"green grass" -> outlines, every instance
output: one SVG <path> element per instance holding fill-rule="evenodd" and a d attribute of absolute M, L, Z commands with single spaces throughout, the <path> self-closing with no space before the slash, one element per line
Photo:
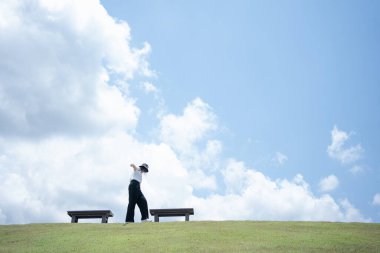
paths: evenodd
<path fill-rule="evenodd" d="M 380 252 L 380 224 L 346 223 L 292 222 L 275 222 L 227 221 L 225 222 L 177 222 L 155 223 L 118 224 L 39 224 L 0 226 L 0 252 L 135 252 Z"/>

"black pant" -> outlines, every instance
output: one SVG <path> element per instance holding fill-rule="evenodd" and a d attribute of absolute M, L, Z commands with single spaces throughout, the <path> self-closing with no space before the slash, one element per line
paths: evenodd
<path fill-rule="evenodd" d="M 144 220 L 149 218 L 147 201 L 146 200 L 140 188 L 140 184 L 139 182 L 135 180 L 131 180 L 129 187 L 129 201 L 126 218 L 126 222 L 134 222 L 134 215 L 135 205 L 137 204 L 140 210 L 141 214 L 141 220 Z"/>

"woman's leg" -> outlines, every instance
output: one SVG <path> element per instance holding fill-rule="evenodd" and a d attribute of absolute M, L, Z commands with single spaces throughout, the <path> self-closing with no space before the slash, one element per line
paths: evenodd
<path fill-rule="evenodd" d="M 137 204 L 140 210 L 141 214 L 141 220 L 145 220 L 149 218 L 148 207 L 147 201 L 145 197 L 142 193 L 140 190 L 141 194 L 138 199 Z"/>
<path fill-rule="evenodd" d="M 134 183 L 131 182 L 129 186 L 129 200 L 127 212 L 126 217 L 126 222 L 134 222 L 134 214 L 135 206 L 137 202 L 138 198 L 138 192 Z"/>

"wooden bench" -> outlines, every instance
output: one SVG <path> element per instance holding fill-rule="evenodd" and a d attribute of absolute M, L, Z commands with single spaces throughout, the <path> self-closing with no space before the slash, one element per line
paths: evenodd
<path fill-rule="evenodd" d="M 109 217 L 113 217 L 113 214 L 111 210 L 87 210 L 85 211 L 67 211 L 68 215 L 72 218 L 71 221 L 71 223 L 78 223 L 78 219 L 82 218 L 86 219 L 93 218 L 100 218 L 102 219 L 102 223 L 107 223 Z"/>
<path fill-rule="evenodd" d="M 192 208 L 176 208 L 172 209 L 150 209 L 150 213 L 153 217 L 154 215 L 154 222 L 159 222 L 159 217 L 168 217 L 181 216 L 185 216 L 185 220 L 188 221 L 189 221 L 189 215 L 194 215 L 194 209 Z"/>

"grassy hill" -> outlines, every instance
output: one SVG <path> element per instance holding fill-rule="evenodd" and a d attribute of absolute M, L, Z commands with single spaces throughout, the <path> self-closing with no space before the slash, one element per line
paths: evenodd
<path fill-rule="evenodd" d="M 135 252 L 380 252 L 380 224 L 346 223 L 289 222 L 225 221 L 227 222 L 182 222 L 119 224 L 39 224 L 0 226 L 0 252 Z"/>

